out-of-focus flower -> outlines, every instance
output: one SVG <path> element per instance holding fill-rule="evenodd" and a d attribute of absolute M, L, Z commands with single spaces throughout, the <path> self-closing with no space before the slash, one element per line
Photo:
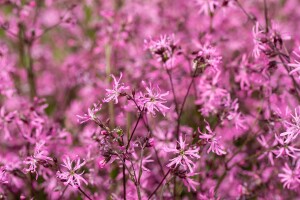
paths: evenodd
<path fill-rule="evenodd" d="M 191 158 L 195 158 L 199 159 L 200 157 L 199 152 L 199 148 L 190 149 L 186 144 L 181 135 L 179 138 L 178 145 L 175 149 L 175 147 L 173 148 L 165 147 L 164 150 L 169 153 L 173 153 L 177 155 L 176 157 L 170 160 L 169 164 L 167 164 L 167 168 L 168 167 L 176 168 L 178 166 L 187 166 L 190 172 L 193 172 L 194 163 L 191 159 Z"/>
<path fill-rule="evenodd" d="M 129 89 L 129 86 L 124 86 L 124 84 L 122 83 L 120 83 L 122 77 L 122 73 L 121 72 L 118 81 L 114 75 L 111 75 L 112 79 L 113 77 L 114 84 L 112 89 L 106 89 L 106 96 L 104 100 L 102 101 L 107 102 L 114 101 L 116 105 L 118 102 L 118 97 L 125 92 L 125 90 Z"/>
<path fill-rule="evenodd" d="M 267 142 L 264 136 L 263 135 L 259 137 L 258 136 L 257 140 L 260 144 L 261 146 L 265 148 L 266 151 L 261 154 L 258 158 L 259 159 L 261 159 L 265 157 L 266 156 L 267 156 L 272 166 L 273 164 L 274 166 L 274 151 Z"/>
<path fill-rule="evenodd" d="M 100 111 L 102 107 L 102 104 L 95 104 L 94 102 L 93 108 L 88 108 L 88 113 L 83 115 L 84 116 L 77 115 L 79 123 L 82 124 L 88 121 L 93 121 L 97 119 L 96 113 Z"/>
<path fill-rule="evenodd" d="M 66 185 L 70 185 L 73 187 L 80 187 L 81 183 L 82 182 L 87 185 L 89 183 L 83 178 L 82 174 L 83 176 L 84 171 L 80 173 L 78 172 L 86 163 L 85 161 L 81 162 L 79 157 L 77 160 L 71 160 L 70 157 L 66 157 L 63 161 L 64 164 L 61 165 L 66 169 L 64 171 L 58 172 L 57 173 L 58 178 Z"/>
<path fill-rule="evenodd" d="M 161 61 L 165 63 L 167 61 L 171 58 L 172 58 L 174 52 L 176 48 L 175 36 L 174 35 L 163 35 L 159 37 L 161 38 L 157 40 L 153 40 L 150 38 L 149 40 L 145 40 L 144 42 L 145 44 L 145 48 L 150 50 L 152 54 L 158 57 L 159 61 Z"/>
<path fill-rule="evenodd" d="M 296 165 L 295 169 L 292 170 L 286 162 L 284 166 L 282 169 L 283 172 L 278 174 L 279 177 L 281 182 L 282 182 L 284 187 L 288 189 L 295 189 L 299 187 L 300 181 L 300 174 L 299 169 L 300 171 L 299 165 Z"/>
<path fill-rule="evenodd" d="M 245 120 L 240 112 L 238 111 L 239 107 L 238 100 L 236 99 L 231 103 L 230 108 L 230 109 L 226 118 L 228 119 L 226 120 L 233 122 L 234 124 L 236 129 L 245 129 L 247 128 L 245 124 Z"/>
<path fill-rule="evenodd" d="M 252 30 L 252 34 L 253 40 L 254 45 L 253 54 L 255 58 L 258 58 L 263 50 L 265 50 L 265 47 L 263 43 L 262 42 L 262 38 L 264 37 L 263 33 L 265 33 L 261 30 L 260 29 L 259 23 L 256 23 Z"/>
<path fill-rule="evenodd" d="M 221 62 L 222 58 L 219 54 L 216 48 L 209 44 L 210 43 L 205 43 L 205 44 L 200 46 L 200 50 L 197 52 L 196 59 L 195 57 L 193 61 L 194 63 L 193 67 L 195 71 L 196 68 L 204 69 L 207 67 L 211 66 L 212 67 L 216 70 L 218 70 L 218 67 Z"/>
<path fill-rule="evenodd" d="M 215 12 L 216 8 L 221 4 L 217 1 L 219 0 L 196 0 L 196 5 L 200 7 L 199 12 L 199 14 L 202 14 L 203 13 L 207 15 L 211 15 Z"/>
<path fill-rule="evenodd" d="M 220 156 L 226 154 L 226 152 L 222 146 L 220 145 L 219 141 L 221 138 L 221 136 L 215 136 L 217 135 L 213 133 L 208 123 L 207 122 L 206 129 L 208 131 L 208 135 L 207 133 L 202 133 L 198 127 L 198 131 L 200 134 L 199 138 L 205 140 L 209 145 L 209 149 L 208 147 L 207 153 L 211 152 L 215 153 Z"/>
<path fill-rule="evenodd" d="M 38 164 L 47 165 L 48 162 L 53 160 L 52 159 L 52 158 L 48 156 L 48 151 L 44 149 L 45 141 L 39 141 L 41 142 L 37 143 L 35 147 L 33 156 L 27 157 L 25 161 L 24 160 L 24 164 L 29 165 L 28 168 L 25 168 L 26 173 L 27 172 L 36 173 L 36 180 L 38 176 L 37 170 L 38 166 Z"/>
<path fill-rule="evenodd" d="M 294 51 L 293 53 L 295 54 L 297 58 L 294 61 L 294 63 L 291 63 L 287 65 L 291 67 L 293 68 L 295 68 L 288 73 L 290 74 L 299 73 L 300 69 L 300 61 L 298 61 L 300 60 L 300 56 L 297 52 Z M 300 47 L 298 47 L 299 49 L 300 51 Z M 299 60 L 297 60 L 297 59 L 299 59 Z"/>
<path fill-rule="evenodd" d="M 4 107 L 1 107 L 0 112 L 0 128 L 4 133 L 4 138 L 5 140 L 10 139 L 11 139 L 11 137 L 10 132 L 8 128 L 8 124 L 11 123 L 15 116 L 16 112 L 6 112 Z"/>

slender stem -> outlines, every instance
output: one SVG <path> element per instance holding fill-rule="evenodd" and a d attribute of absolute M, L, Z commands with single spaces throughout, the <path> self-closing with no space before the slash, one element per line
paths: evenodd
<path fill-rule="evenodd" d="M 142 112 L 140 112 L 138 119 L 132 132 L 128 140 L 127 147 L 126 145 L 126 149 L 127 151 L 130 146 L 130 143 L 132 139 L 138 125 L 140 120 L 142 117 Z"/>
<path fill-rule="evenodd" d="M 84 196 L 90 200 L 92 200 L 79 186 L 78 189 Z"/>
<path fill-rule="evenodd" d="M 250 22 L 251 21 L 255 24 L 256 23 L 256 19 L 247 12 L 238 0 L 236 0 L 236 2 L 238 6 L 248 18 L 249 20 L 250 18 Z"/>
<path fill-rule="evenodd" d="M 195 71 L 193 75 L 192 79 L 188 87 L 188 89 L 184 97 L 184 99 L 180 110 L 178 114 L 177 123 L 176 133 L 177 139 L 178 141 L 179 137 L 180 125 L 181 118 L 183 111 L 187 98 L 189 94 L 195 78 L 196 72 L 197 74 L 197 69 L 195 69 Z"/>
<path fill-rule="evenodd" d="M 265 23 L 265 29 L 267 34 L 269 32 L 269 28 L 268 15 L 268 11 L 267 4 L 266 0 L 264 0 L 264 9 Z"/>
<path fill-rule="evenodd" d="M 105 44 L 105 51 L 106 67 L 106 74 L 107 78 L 106 82 L 108 83 L 110 82 L 111 68 L 111 57 L 112 49 L 111 45 L 107 44 L 106 46 Z M 109 102 L 108 104 L 109 114 L 110 123 L 111 127 L 114 127 L 115 122 L 114 115 L 114 107 L 113 102 Z"/>
<path fill-rule="evenodd" d="M 66 185 L 59 198 L 58 199 L 58 200 L 62 199 L 69 185 Z"/>
<path fill-rule="evenodd" d="M 168 67 L 164 65 L 165 67 L 166 72 L 167 72 L 171 87 L 171 88 L 173 95 L 175 106 L 176 112 L 178 115 L 179 109 L 179 107 L 176 96 L 174 86 L 172 75 L 170 69 L 166 68 Z"/>
<path fill-rule="evenodd" d="M 125 170 L 125 166 L 124 162 L 125 164 L 125 159 L 123 159 L 123 165 L 122 169 L 123 173 L 122 171 L 123 175 L 123 196 L 124 200 L 126 200 L 126 177 Z"/>
<path fill-rule="evenodd" d="M 168 170 L 168 171 L 160 182 L 158 186 L 156 188 L 151 194 L 148 199 L 148 200 L 151 199 L 151 198 L 157 191 L 163 183 L 166 178 L 170 172 L 172 170 Z"/>

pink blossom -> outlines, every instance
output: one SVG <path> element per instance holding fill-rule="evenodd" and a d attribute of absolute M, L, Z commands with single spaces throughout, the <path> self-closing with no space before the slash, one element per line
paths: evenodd
<path fill-rule="evenodd" d="M 92 108 L 88 108 L 88 113 L 83 115 L 84 116 L 77 115 L 78 119 L 78 122 L 79 120 L 80 124 L 82 124 L 88 121 L 95 121 L 97 118 L 96 113 L 100 111 L 102 107 L 102 104 L 96 104 L 94 103 Z"/>
<path fill-rule="evenodd" d="M 146 93 L 141 93 L 141 102 L 145 107 L 149 113 L 155 116 L 157 111 L 162 113 L 165 116 L 166 111 L 170 109 L 169 108 L 163 104 L 167 102 L 165 98 L 163 97 L 168 96 L 169 92 L 161 93 L 161 92 L 158 86 L 155 88 L 152 87 L 151 84 L 148 86 L 146 86 Z"/>
<path fill-rule="evenodd" d="M 34 154 L 31 156 L 26 158 L 26 159 L 24 162 L 24 164 L 29 165 L 28 168 L 25 168 L 26 173 L 27 172 L 36 173 L 36 179 L 38 178 L 37 167 L 38 169 L 38 164 L 42 164 L 40 165 L 46 164 L 50 161 L 52 161 L 52 158 L 48 156 L 48 151 L 44 149 L 45 141 L 41 141 L 37 143 L 34 150 Z"/>
<path fill-rule="evenodd" d="M 209 125 L 210 124 L 207 124 L 206 129 L 209 132 L 207 133 L 202 133 L 198 127 L 198 132 L 200 133 L 199 138 L 205 140 L 209 145 L 209 149 L 208 147 L 207 153 L 211 152 L 215 153 L 220 156 L 226 154 L 226 152 L 220 143 L 221 136 L 215 136 L 217 135 L 213 133 Z"/>
<path fill-rule="evenodd" d="M 88 183 L 82 176 L 84 172 L 83 170 L 80 174 L 78 171 L 87 163 L 85 161 L 81 162 L 80 163 L 80 158 L 77 158 L 77 160 L 71 160 L 70 157 L 66 157 L 63 161 L 63 162 L 62 166 L 66 169 L 64 171 L 58 172 L 57 173 L 58 178 L 62 181 L 63 181 L 65 185 L 70 185 L 73 187 L 80 187 L 81 183 L 82 182 L 87 185 Z"/>
<path fill-rule="evenodd" d="M 283 184 L 284 187 L 288 189 L 295 189 L 299 187 L 300 181 L 299 167 L 298 165 L 292 170 L 286 162 L 284 166 L 282 169 L 282 173 L 279 173 L 278 175 L 280 179 L 280 180 Z"/>
<path fill-rule="evenodd" d="M 112 89 L 106 89 L 106 96 L 104 100 L 102 101 L 107 102 L 114 101 L 116 105 L 118 102 L 118 98 L 121 94 L 125 92 L 125 90 L 129 89 L 129 87 L 124 85 L 123 83 L 120 83 L 122 77 L 122 73 L 121 72 L 118 81 L 114 75 L 111 75 L 111 76 L 113 79 L 114 84 Z"/>
<path fill-rule="evenodd" d="M 191 158 L 195 158 L 199 159 L 200 157 L 198 151 L 199 153 L 199 148 L 196 148 L 192 149 L 188 148 L 185 142 L 182 137 L 181 135 L 179 138 L 178 144 L 178 148 L 171 148 L 165 147 L 164 150 L 165 151 L 169 153 L 173 153 L 177 155 L 176 157 L 170 160 L 169 164 L 167 164 L 167 167 L 171 167 L 175 168 L 178 166 L 187 166 L 190 172 L 193 172 L 194 163 L 191 159 Z"/>

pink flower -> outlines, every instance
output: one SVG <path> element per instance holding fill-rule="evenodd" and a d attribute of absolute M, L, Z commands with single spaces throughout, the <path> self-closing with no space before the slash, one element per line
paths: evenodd
<path fill-rule="evenodd" d="M 245 124 L 245 120 L 242 115 L 238 110 L 239 108 L 239 104 L 237 99 L 236 99 L 231 103 L 230 107 L 230 111 L 228 113 L 227 117 L 226 117 L 228 121 L 232 121 L 234 124 L 236 129 L 245 129 L 247 128 Z"/>
<path fill-rule="evenodd" d="M 195 59 L 193 60 L 194 64 L 194 69 L 195 67 L 196 66 L 201 68 L 205 68 L 206 66 L 210 66 L 214 68 L 216 70 L 218 70 L 218 66 L 221 62 L 222 58 L 219 54 L 216 48 L 209 44 L 210 43 L 205 43 L 205 44 L 200 46 L 200 50 L 197 53 L 197 55 Z"/>
<path fill-rule="evenodd" d="M 45 141 L 40 141 L 40 142 L 36 144 L 33 156 L 29 157 L 28 156 L 24 162 L 25 164 L 29 165 L 28 168 L 25 169 L 26 172 L 36 173 L 36 180 L 38 176 L 37 170 L 38 164 L 47 164 L 47 162 L 52 161 L 52 158 L 47 156 L 48 155 L 48 151 L 44 149 Z"/>
<path fill-rule="evenodd" d="M 207 15 L 213 14 L 218 6 L 219 6 L 219 2 L 216 0 L 196 0 L 196 4 L 200 7 L 199 12 L 199 14 L 202 14 L 203 13 Z"/>
<path fill-rule="evenodd" d="M 260 145 L 266 149 L 266 151 L 262 153 L 263 154 L 259 156 L 258 159 L 261 159 L 265 157 L 266 156 L 267 156 L 272 166 L 274 165 L 274 150 L 270 149 L 270 147 L 266 140 L 264 136 L 263 135 L 261 136 L 258 138 L 257 137 L 257 141 L 261 144 Z"/>
<path fill-rule="evenodd" d="M 286 121 L 284 122 L 286 127 L 287 128 L 285 132 L 280 133 L 280 136 L 284 138 L 284 143 L 289 143 L 294 140 L 296 139 L 300 132 L 300 124 L 299 107 L 297 107 L 296 109 L 295 107 L 294 116 L 293 114 L 289 115 L 291 116 L 291 120 L 290 121 Z"/>
<path fill-rule="evenodd" d="M 275 151 L 277 155 L 276 158 L 278 158 L 282 156 L 286 156 L 285 155 L 289 156 L 293 158 L 296 158 L 296 152 L 300 152 L 300 149 L 299 148 L 295 148 L 292 144 L 285 143 L 285 142 L 282 138 L 277 136 L 276 134 L 275 136 L 276 140 L 279 144 L 279 148 Z"/>
<path fill-rule="evenodd" d="M 79 173 L 78 170 L 85 165 L 86 162 L 84 160 L 81 164 L 80 159 L 79 157 L 76 162 L 76 160 L 70 160 L 70 157 L 66 157 L 63 162 L 65 163 L 61 165 L 65 168 L 66 168 L 66 171 L 58 172 L 57 173 L 58 178 L 62 181 L 63 181 L 65 185 L 69 185 L 69 184 L 73 187 L 78 187 L 81 185 L 81 181 L 82 182 L 87 185 L 88 183 L 82 176 L 84 172 Z"/>
<path fill-rule="evenodd" d="M 291 169 L 287 163 L 285 163 L 284 167 L 282 169 L 283 172 L 278 174 L 278 175 L 280 179 L 283 184 L 284 187 L 288 189 L 295 189 L 299 187 L 300 180 L 299 165 L 297 164 L 294 170 Z"/>
<path fill-rule="evenodd" d="M 120 83 L 120 81 L 122 77 L 122 73 L 120 73 L 120 76 L 118 80 L 116 79 L 114 75 L 111 75 L 112 79 L 113 77 L 114 84 L 112 89 L 106 89 L 106 98 L 102 101 L 107 102 L 114 101 L 116 105 L 118 102 L 118 97 L 126 90 L 130 88 L 122 83 Z"/>
<path fill-rule="evenodd" d="M 298 58 L 296 59 L 294 59 L 294 63 L 291 63 L 287 65 L 291 67 L 293 68 L 295 68 L 288 73 L 291 74 L 298 73 L 300 70 L 300 61 L 298 60 L 296 60 L 299 59 L 300 59 L 300 55 L 296 52 L 295 51 L 293 52 L 296 56 Z M 300 46 L 298 47 L 299 49 L 300 51 Z"/>
<path fill-rule="evenodd" d="M 207 153 L 212 152 L 217 154 L 218 155 L 225 155 L 226 153 L 226 152 L 223 148 L 219 143 L 219 141 L 221 138 L 221 136 L 219 136 L 217 137 L 212 131 L 208 123 L 206 122 L 207 123 L 206 130 L 208 131 L 208 135 L 207 133 L 202 133 L 198 127 L 198 131 L 200 134 L 199 138 L 202 139 L 206 140 L 206 142 L 210 145 L 207 151 Z"/>
<path fill-rule="evenodd" d="M 169 93 L 170 92 L 160 93 L 159 87 L 156 87 L 156 89 L 152 88 L 151 83 L 149 87 L 146 87 L 146 91 L 147 91 L 145 94 L 141 93 L 141 103 L 144 105 L 148 112 L 152 114 L 152 115 L 156 115 L 156 111 L 162 112 L 161 113 L 165 116 L 166 111 L 169 109 L 169 108 L 164 105 L 163 104 L 167 102 L 164 97 L 168 95 Z"/>
<path fill-rule="evenodd" d="M 158 56 L 158 60 L 164 62 L 165 62 L 171 58 L 176 48 L 176 44 L 174 35 L 162 35 L 159 39 L 155 41 L 151 39 L 147 40 L 144 41 L 145 45 L 145 48 L 149 49 L 153 55 L 154 55 Z"/>
<path fill-rule="evenodd" d="M 8 184 L 9 183 L 7 179 L 6 169 L 5 171 L 5 169 L 1 167 L 0 170 L 0 185 L 3 184 Z"/>
<path fill-rule="evenodd" d="M 181 179 L 186 187 L 188 188 L 188 192 L 190 192 L 191 188 L 194 191 L 196 191 L 196 188 L 199 184 L 200 186 L 200 183 L 192 179 L 191 177 L 196 175 L 199 173 L 187 173 L 184 178 Z"/>
<path fill-rule="evenodd" d="M 100 111 L 102 107 L 102 104 L 95 104 L 94 102 L 93 107 L 94 108 L 88 108 L 88 113 L 83 115 L 84 116 L 76 115 L 78 118 L 78 120 L 80 124 L 84 123 L 88 121 L 95 121 L 97 118 L 96 113 Z"/>
<path fill-rule="evenodd" d="M 198 155 L 199 149 L 200 148 L 189 149 L 185 143 L 181 135 L 178 142 L 178 144 L 179 146 L 175 148 L 170 148 L 166 147 L 163 149 L 167 152 L 170 152 L 178 155 L 175 158 L 171 159 L 168 165 L 166 166 L 169 167 L 175 168 L 178 166 L 187 166 L 190 172 L 193 172 L 194 162 L 189 158 L 195 158 L 199 159 L 200 157 L 199 153 Z"/>
<path fill-rule="evenodd" d="M 10 132 L 8 128 L 8 124 L 12 122 L 12 121 L 15 116 L 16 112 L 9 112 L 11 113 L 6 112 L 4 107 L 1 107 L 0 112 L 0 128 L 4 133 L 4 137 L 5 141 L 7 139 L 11 139 L 11 137 Z"/>

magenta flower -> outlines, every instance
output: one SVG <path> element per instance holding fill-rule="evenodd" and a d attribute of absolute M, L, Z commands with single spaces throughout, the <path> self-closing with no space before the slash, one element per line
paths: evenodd
<path fill-rule="evenodd" d="M 282 182 L 284 187 L 288 189 L 295 189 L 299 187 L 300 179 L 299 165 L 297 164 L 295 168 L 295 169 L 292 170 L 286 162 L 284 166 L 282 169 L 283 172 L 278 174 L 279 177 L 281 182 Z"/>
<path fill-rule="evenodd" d="M 25 168 L 26 173 L 27 172 L 36 173 L 36 180 L 38 176 L 37 170 L 38 166 L 38 164 L 45 164 L 50 161 L 52 161 L 52 158 L 50 157 L 48 157 L 48 151 L 44 149 L 45 141 L 40 141 L 40 142 L 36 144 L 33 156 L 27 157 L 25 161 L 24 160 L 24 164 L 29 165 L 28 168 Z"/>
<path fill-rule="evenodd" d="M 263 159 L 261 158 L 267 157 L 272 166 L 274 165 L 274 152 L 275 154 L 274 150 L 272 150 L 270 146 L 267 142 L 264 136 L 263 135 L 259 137 L 258 136 L 257 140 L 260 144 L 266 151 L 259 156 L 258 159 Z M 275 145 L 276 141 L 275 143 L 272 145 Z"/>
<path fill-rule="evenodd" d="M 122 77 L 122 73 L 121 72 L 118 81 L 114 75 L 111 75 L 111 76 L 113 79 L 114 84 L 112 89 L 106 89 L 106 96 L 104 100 L 102 101 L 107 102 L 114 101 L 116 105 L 118 102 L 118 97 L 126 90 L 130 88 L 122 83 L 120 83 Z"/>
<path fill-rule="evenodd" d="M 152 54 L 158 57 L 158 60 L 161 61 L 165 62 L 171 58 L 173 54 L 176 47 L 175 36 L 173 35 L 163 35 L 159 37 L 161 38 L 157 40 L 153 40 L 150 38 L 149 40 L 145 40 L 144 42 L 145 44 L 145 48 L 149 49 Z"/>
<path fill-rule="evenodd" d="M 7 179 L 7 176 L 6 171 L 2 166 L 0 169 L 0 185 L 3 184 L 8 184 L 9 183 Z"/>
<path fill-rule="evenodd" d="M 205 140 L 209 145 L 209 149 L 208 147 L 207 153 L 211 152 L 215 153 L 220 156 L 226 154 L 226 152 L 222 146 L 223 145 L 220 145 L 219 141 L 221 138 L 221 136 L 216 136 L 212 131 L 208 123 L 207 122 L 206 130 L 208 131 L 208 135 L 207 133 L 202 133 L 198 127 L 198 131 L 200 134 L 199 138 Z"/>
<path fill-rule="evenodd" d="M 181 179 L 186 187 L 188 188 L 188 192 L 190 192 L 191 188 L 194 191 L 196 191 L 196 187 L 200 185 L 201 184 L 190 177 L 197 175 L 199 173 L 187 173 L 184 178 Z"/>
<path fill-rule="evenodd" d="M 219 5 L 219 4 L 218 0 L 196 0 L 196 5 L 200 7 L 199 11 L 199 15 L 200 14 L 204 13 L 206 15 L 210 15 L 214 13 L 216 9 Z"/>
<path fill-rule="evenodd" d="M 100 111 L 102 107 L 102 104 L 95 104 L 94 102 L 93 107 L 94 108 L 88 108 L 88 113 L 83 115 L 84 116 L 76 115 L 78 118 L 79 123 L 82 124 L 88 121 L 95 121 L 97 118 L 96 113 Z"/>
<path fill-rule="evenodd" d="M 291 116 L 291 120 L 289 121 L 284 121 L 284 123 L 286 127 L 286 131 L 281 133 L 280 132 L 280 136 L 284 139 L 284 143 L 290 143 L 292 141 L 296 139 L 300 132 L 300 122 L 299 107 L 297 107 L 296 109 L 295 107 L 294 116 L 293 114 L 289 115 Z"/>
<path fill-rule="evenodd" d="M 79 171 L 81 167 L 83 167 L 86 163 L 85 161 L 81 162 L 80 163 L 80 158 L 77 158 L 77 160 L 71 160 L 70 157 L 66 157 L 64 160 L 62 165 L 65 169 L 66 170 L 57 172 L 57 175 L 60 180 L 64 182 L 65 185 L 70 185 L 73 187 L 80 187 L 81 183 L 82 182 L 87 185 L 88 183 L 82 176 L 84 172 L 84 171 L 80 173 L 77 171 Z"/>
<path fill-rule="evenodd" d="M 169 108 L 163 104 L 167 102 L 164 97 L 168 95 L 169 93 L 170 92 L 161 93 L 159 88 L 157 85 L 156 89 L 152 88 L 151 83 L 149 87 L 146 87 L 146 93 L 141 93 L 141 103 L 144 105 L 148 112 L 154 116 L 155 116 L 157 111 L 162 113 L 165 116 L 166 111 L 170 109 Z"/>
<path fill-rule="evenodd" d="M 300 55 L 296 52 L 295 51 L 293 52 L 296 56 L 298 58 L 296 59 L 294 59 L 294 63 L 291 63 L 287 65 L 291 67 L 293 68 L 295 68 L 288 73 L 291 74 L 298 73 L 300 70 L 300 61 L 298 60 L 296 60 L 299 59 L 300 59 Z M 298 47 L 299 49 L 300 51 L 300 46 Z"/>
<path fill-rule="evenodd" d="M 219 54 L 216 48 L 209 44 L 210 43 L 205 43 L 205 44 L 200 46 L 200 49 L 197 53 L 197 55 L 193 62 L 194 62 L 194 69 L 196 63 L 197 67 L 204 68 L 207 66 L 210 66 L 214 68 L 215 70 L 219 70 L 218 67 L 218 66 L 221 62 L 222 58 Z"/>
<path fill-rule="evenodd" d="M 275 152 L 277 156 L 275 157 L 278 158 L 282 156 L 289 156 L 293 158 L 296 158 L 296 155 L 294 155 L 298 152 L 300 152 L 300 149 L 299 148 L 295 148 L 292 144 L 288 143 L 285 143 L 284 139 L 276 135 L 275 136 L 276 140 L 279 144 L 279 145 L 278 149 Z"/>
<path fill-rule="evenodd" d="M 8 124 L 11 123 L 14 118 L 16 114 L 16 112 L 6 112 L 4 107 L 1 107 L 0 112 L 0 128 L 4 133 L 4 138 L 5 140 L 10 139 L 11 139 L 11 137 L 10 132 L 8 128 Z"/>
<path fill-rule="evenodd" d="M 253 28 L 252 30 L 253 44 L 254 42 L 253 54 L 256 59 L 258 58 L 263 50 L 265 50 L 265 46 L 264 45 L 261 41 L 261 40 L 264 36 L 263 33 L 264 33 L 261 29 L 260 31 L 260 26 L 258 22 L 257 22 Z"/>
<path fill-rule="evenodd" d="M 165 147 L 164 150 L 169 153 L 173 153 L 176 154 L 176 157 L 170 160 L 169 164 L 167 164 L 167 167 L 175 168 L 178 166 L 187 166 L 190 172 L 193 172 L 194 162 L 190 159 L 195 158 L 199 159 L 200 157 L 199 152 L 199 148 L 190 149 L 186 144 L 181 135 L 179 138 L 178 144 L 179 146 L 175 148 L 171 148 Z"/>

